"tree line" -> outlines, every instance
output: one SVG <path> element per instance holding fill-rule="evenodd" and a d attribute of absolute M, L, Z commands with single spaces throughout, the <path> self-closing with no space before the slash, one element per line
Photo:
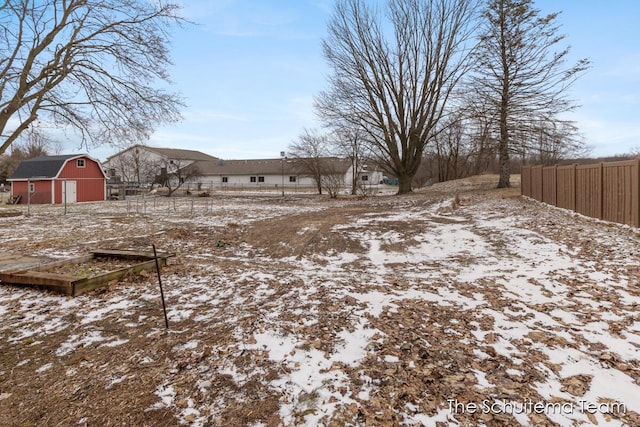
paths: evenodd
<path fill-rule="evenodd" d="M 435 162 L 437 171 L 429 179 L 445 180 L 495 167 L 500 174 L 499 187 L 509 186 L 512 163 L 529 159 L 547 162 L 585 150 L 575 124 L 561 117 L 578 106 L 568 96 L 568 88 L 590 67 L 587 58 L 568 64 L 570 50 L 560 29 L 558 13 L 542 15 L 531 0 L 337 0 L 321 47 L 330 70 L 326 89 L 315 96 L 315 110 L 322 123 L 331 150 L 358 162 L 374 161 L 399 181 L 399 194 L 413 191 L 428 164 Z M 185 22 L 176 3 L 138 0 L 5 0 L 0 7 L 0 155 L 30 132 L 73 132 L 85 144 L 134 144 L 145 140 L 157 125 L 180 120 L 181 96 L 162 89 L 168 80 L 170 31 Z M 317 137 L 306 130 L 290 149 L 303 158 L 312 147 L 307 143 Z"/>
<path fill-rule="evenodd" d="M 513 162 L 533 161 L 544 163 L 554 162 L 563 157 L 580 155 L 586 150 L 575 123 L 562 119 L 563 114 L 578 107 L 567 95 L 572 83 L 590 66 L 587 58 L 568 65 L 569 47 L 562 46 L 565 37 L 559 33 L 558 13 L 542 15 L 531 0 L 389 0 L 380 5 L 362 0 L 337 0 L 322 50 L 331 70 L 327 88 L 316 97 L 315 108 L 334 144 L 331 149 L 350 155 L 358 151 L 360 159 L 373 158 L 391 175 L 398 178 L 400 194 L 411 192 L 414 187 L 434 180 L 441 181 L 492 170 L 500 173 L 498 187 L 509 187 Z M 302 137 L 295 145 L 298 152 L 306 143 Z"/>

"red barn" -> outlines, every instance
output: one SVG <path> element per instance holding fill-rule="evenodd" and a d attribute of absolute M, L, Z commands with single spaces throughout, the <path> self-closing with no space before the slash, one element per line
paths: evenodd
<path fill-rule="evenodd" d="M 55 204 L 106 200 L 106 182 L 107 178 L 99 162 L 85 154 L 38 157 L 26 160 L 20 163 L 14 174 L 8 180 L 12 185 L 12 196 L 20 196 L 18 203 L 47 204 Z"/>

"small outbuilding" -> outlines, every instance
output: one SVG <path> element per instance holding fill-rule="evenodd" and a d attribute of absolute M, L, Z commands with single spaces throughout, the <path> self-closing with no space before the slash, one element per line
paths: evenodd
<path fill-rule="evenodd" d="M 29 159 L 21 162 L 15 172 L 8 180 L 11 184 L 12 199 L 17 203 L 46 204 L 57 204 L 106 200 L 106 184 L 107 178 L 100 162 L 85 154 L 68 155 L 46 156 Z"/>

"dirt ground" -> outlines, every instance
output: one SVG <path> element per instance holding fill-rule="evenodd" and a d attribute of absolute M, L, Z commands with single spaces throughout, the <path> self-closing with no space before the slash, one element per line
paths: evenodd
<path fill-rule="evenodd" d="M 0 284 L 0 426 L 135 426 L 426 425 L 590 425 L 640 425 L 639 410 L 628 401 L 640 391 L 640 321 L 636 312 L 640 301 L 640 230 L 586 218 L 519 197 L 519 188 L 496 190 L 494 175 L 437 185 L 405 196 L 342 197 L 336 200 L 310 195 L 215 195 L 209 200 L 145 200 L 79 205 L 63 216 L 59 207 L 33 207 L 29 215 L 0 217 L 1 253 L 55 259 L 80 255 L 95 248 L 148 250 L 151 244 L 176 255 L 162 271 L 170 328 L 165 330 L 156 275 L 144 273 L 76 298 Z M 473 411 L 470 403 L 505 401 L 515 402 L 563 402 L 577 411 L 558 413 L 507 410 Z M 580 405 L 599 405 L 593 413 Z M 606 386 L 607 382 L 619 384 L 616 391 Z"/>

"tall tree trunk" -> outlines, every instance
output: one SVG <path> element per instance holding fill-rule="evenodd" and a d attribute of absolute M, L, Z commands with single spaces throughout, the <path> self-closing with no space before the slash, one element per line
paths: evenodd
<path fill-rule="evenodd" d="M 501 112 L 500 127 L 499 159 L 499 168 L 500 176 L 497 188 L 506 188 L 510 186 L 510 169 L 509 146 L 509 134 L 507 126 L 507 118 L 506 105 Z"/>
<path fill-rule="evenodd" d="M 507 35 L 506 20 L 503 18 L 500 23 L 501 25 L 501 39 L 500 43 L 501 47 L 502 73 L 503 77 L 499 116 L 500 135 L 499 152 L 499 164 L 500 176 L 497 188 L 506 188 L 510 186 L 509 136 L 508 120 L 510 111 L 510 91 L 511 79 L 510 66 L 508 52 L 508 40 Z"/>
<path fill-rule="evenodd" d="M 499 164 L 499 168 L 500 176 L 497 188 L 506 188 L 510 186 L 510 164 L 508 144 L 500 143 Z"/>
<path fill-rule="evenodd" d="M 412 183 L 413 175 L 411 174 L 405 173 L 398 176 L 399 186 L 398 195 L 411 193 L 412 191 Z"/>
<path fill-rule="evenodd" d="M 358 174 L 359 158 L 357 155 L 352 158 L 352 175 L 351 192 L 352 196 L 357 194 L 358 182 Z"/>

